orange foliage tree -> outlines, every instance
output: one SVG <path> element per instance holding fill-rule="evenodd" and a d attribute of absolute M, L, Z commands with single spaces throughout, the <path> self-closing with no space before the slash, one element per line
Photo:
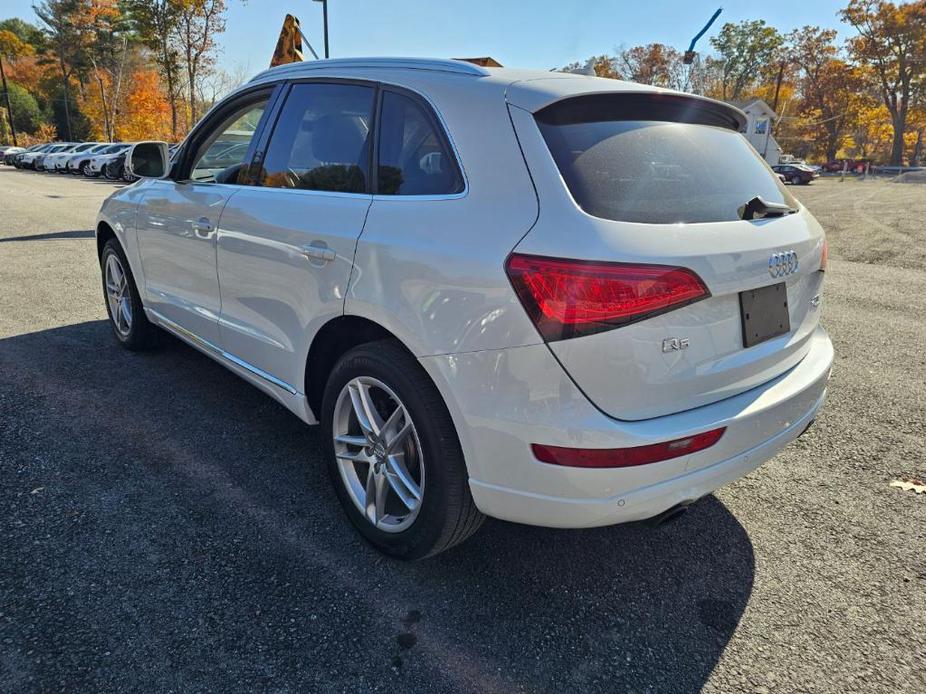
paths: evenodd
<path fill-rule="evenodd" d="M 890 160 L 892 165 L 902 165 L 908 117 L 923 93 L 926 77 L 926 0 L 917 0 L 904 4 L 889 2 L 882 0 L 851 0 L 840 15 L 859 32 L 848 42 L 851 56 L 862 65 L 869 68 L 874 76 L 881 99 L 889 113 L 893 133 Z"/>
<path fill-rule="evenodd" d="M 170 103 L 162 87 L 158 73 L 155 69 L 137 70 L 131 77 L 131 88 L 125 99 L 125 112 L 118 129 L 118 137 L 124 141 L 132 141 L 150 139 L 170 141 L 172 134 L 172 123 Z"/>

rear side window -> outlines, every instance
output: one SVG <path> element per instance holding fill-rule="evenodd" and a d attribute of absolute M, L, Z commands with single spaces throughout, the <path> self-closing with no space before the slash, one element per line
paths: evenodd
<path fill-rule="evenodd" d="M 463 180 L 456 162 L 433 117 L 419 102 L 403 95 L 386 90 L 383 94 L 380 123 L 378 180 L 377 193 L 385 195 L 445 195 L 463 192 Z"/>
<path fill-rule="evenodd" d="M 339 192 L 362 193 L 367 192 L 367 175 L 371 142 L 371 127 L 375 90 L 370 87 L 347 84 L 304 83 L 293 86 L 272 133 L 258 184 L 262 186 Z"/>
<path fill-rule="evenodd" d="M 685 102 L 667 103 L 664 98 L 647 105 L 644 97 L 628 97 L 626 107 L 621 105 L 622 96 L 608 96 L 606 102 L 600 97 L 581 97 L 547 107 L 536 115 L 539 128 L 572 195 L 582 209 L 593 216 L 618 221 L 649 223 L 692 223 L 740 220 L 745 203 L 758 196 L 773 203 L 797 204 L 758 153 L 735 128 L 736 124 Z"/>

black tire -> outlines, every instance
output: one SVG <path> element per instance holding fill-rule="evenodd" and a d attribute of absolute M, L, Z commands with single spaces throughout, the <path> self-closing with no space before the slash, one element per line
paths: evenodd
<path fill-rule="evenodd" d="M 353 524 L 368 541 L 385 554 L 407 560 L 422 559 L 446 550 L 468 538 L 481 526 L 484 516 L 476 507 L 470 492 L 463 453 L 449 412 L 437 389 L 415 358 L 393 339 L 363 344 L 347 352 L 338 360 L 327 381 L 321 409 L 321 429 L 330 476 L 341 504 Z M 334 449 L 334 413 L 339 394 L 347 383 L 358 376 L 372 377 L 387 385 L 401 400 L 414 423 L 420 441 L 426 478 L 420 509 L 412 524 L 401 532 L 392 533 L 381 530 L 368 521 L 351 499 L 340 473 Z"/>
<path fill-rule="evenodd" d="M 798 176 L 793 176 L 790 180 L 791 184 L 794 185 L 798 185 L 802 183 L 802 179 Z"/>
<path fill-rule="evenodd" d="M 86 177 L 91 178 L 95 178 L 99 175 L 91 171 L 89 162 L 83 165 L 81 169 L 81 173 Z"/>
<path fill-rule="evenodd" d="M 131 269 L 121 246 L 117 239 L 111 239 L 105 244 L 101 257 L 101 275 L 104 300 L 110 325 L 117 340 L 125 348 L 131 351 L 140 351 L 150 349 L 157 346 L 160 342 L 160 334 L 156 327 L 147 320 Z M 125 273 L 127 297 L 131 308 L 132 321 L 125 332 L 118 328 L 114 319 L 109 299 L 106 283 L 106 268 L 109 257 L 114 255 L 118 260 L 119 264 Z"/>

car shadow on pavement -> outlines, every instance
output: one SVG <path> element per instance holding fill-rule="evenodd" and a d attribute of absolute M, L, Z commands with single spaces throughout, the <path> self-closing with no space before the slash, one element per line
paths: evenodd
<path fill-rule="evenodd" d="M 489 520 L 470 541 L 438 557 L 415 563 L 396 562 L 375 552 L 353 531 L 333 495 L 320 451 L 320 433 L 200 353 L 169 337 L 158 351 L 134 355 L 117 346 L 106 321 L 94 321 L 0 339 L 0 497 L 10 500 L 0 511 L 0 523 L 12 530 L 0 547 L 0 594 L 8 595 L 0 630 L 6 653 L 0 663 L 0 689 L 51 688 L 66 680 L 70 689 L 238 689 L 369 691 L 373 681 L 395 691 L 699 691 L 736 629 L 753 588 L 753 547 L 743 527 L 714 496 L 700 501 L 679 520 L 657 528 L 636 524 L 580 531 L 551 530 Z"/>

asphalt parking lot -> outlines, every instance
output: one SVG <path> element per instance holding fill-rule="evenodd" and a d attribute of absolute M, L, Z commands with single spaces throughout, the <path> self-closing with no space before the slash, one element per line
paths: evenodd
<path fill-rule="evenodd" d="M 838 351 L 828 405 L 811 430 L 761 469 L 700 502 L 679 521 L 655 529 L 640 524 L 583 531 L 553 531 L 490 520 L 471 541 L 430 561 L 407 564 L 385 559 L 362 542 L 342 515 L 320 459 L 319 433 L 206 357 L 172 339 L 156 353 L 135 355 L 118 348 L 105 321 L 92 229 L 95 212 L 113 184 L 0 168 L 0 691 L 111 691 L 692 692 L 924 692 L 926 685 L 926 496 L 888 486 L 897 477 L 926 475 L 926 185 L 826 180 L 794 191 L 829 230 L 831 249 L 823 316 Z"/>

